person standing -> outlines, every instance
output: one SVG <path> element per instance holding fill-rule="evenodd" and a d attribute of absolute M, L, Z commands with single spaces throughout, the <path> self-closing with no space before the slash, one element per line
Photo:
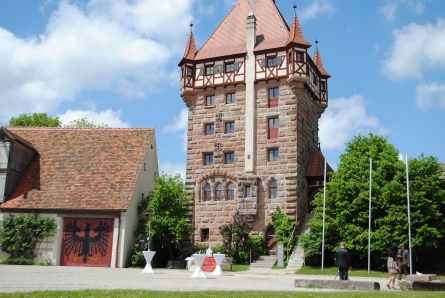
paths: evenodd
<path fill-rule="evenodd" d="M 395 281 L 397 272 L 399 268 L 397 265 L 396 256 L 397 249 L 397 245 L 393 244 L 390 248 L 389 252 L 388 253 L 387 266 L 389 274 L 390 272 L 390 277 L 386 287 L 389 289 L 395 289 Z M 392 282 L 392 287 L 391 285 Z"/>
<path fill-rule="evenodd" d="M 336 251 L 336 257 L 337 263 L 339 270 L 340 280 L 348 280 L 348 268 L 352 269 L 350 258 L 344 242 L 341 242 L 340 248 Z"/>
<path fill-rule="evenodd" d="M 405 249 L 405 244 L 403 243 L 400 244 L 400 248 L 397 252 L 397 259 L 399 270 L 399 280 L 401 280 L 403 272 L 404 274 L 405 272 L 405 278 L 408 273 L 408 268 L 410 265 L 409 257 L 409 253 L 407 249 Z"/>

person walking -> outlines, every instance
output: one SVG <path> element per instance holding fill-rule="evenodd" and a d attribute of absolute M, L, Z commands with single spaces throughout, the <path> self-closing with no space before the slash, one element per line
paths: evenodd
<path fill-rule="evenodd" d="M 410 266 L 409 257 L 409 253 L 407 249 L 405 249 L 405 244 L 403 243 L 400 244 L 400 248 L 397 252 L 397 259 L 399 270 L 399 280 L 401 280 L 403 272 L 404 274 L 405 272 L 405 279 L 408 272 L 408 267 Z"/>
<path fill-rule="evenodd" d="M 389 289 L 395 289 L 395 281 L 397 272 L 399 268 L 397 265 L 396 256 L 397 249 L 397 245 L 393 244 L 390 248 L 389 252 L 388 253 L 387 266 L 389 274 L 390 272 L 390 277 L 386 287 Z M 392 287 L 391 285 L 392 282 Z"/>
<path fill-rule="evenodd" d="M 340 247 L 336 252 L 336 257 L 338 268 L 339 268 L 340 280 L 348 280 L 348 268 L 352 269 L 350 258 L 344 242 L 341 242 Z"/>

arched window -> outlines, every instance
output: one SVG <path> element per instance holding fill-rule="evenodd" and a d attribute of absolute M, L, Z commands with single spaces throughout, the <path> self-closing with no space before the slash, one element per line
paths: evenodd
<path fill-rule="evenodd" d="M 229 183 L 228 187 L 227 188 L 227 200 L 234 200 L 234 191 L 235 187 L 233 183 Z"/>
<path fill-rule="evenodd" d="M 272 198 L 276 198 L 277 196 L 277 183 L 275 180 L 271 182 L 269 186 L 269 197 Z"/>
<path fill-rule="evenodd" d="M 204 201 L 210 201 L 211 199 L 211 188 L 210 184 L 207 183 L 204 189 Z"/>
<path fill-rule="evenodd" d="M 223 188 L 222 184 L 219 183 L 216 187 L 216 193 L 215 200 L 221 201 L 223 198 Z"/>

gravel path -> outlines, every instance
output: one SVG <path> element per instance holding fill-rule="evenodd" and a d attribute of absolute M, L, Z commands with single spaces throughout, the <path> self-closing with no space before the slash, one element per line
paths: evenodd
<path fill-rule="evenodd" d="M 18 266 L 6 265 L 0 267 L 0 292 L 26 292 L 40 290 L 70 290 L 93 289 L 138 289 L 172 291 L 234 290 L 262 290 L 285 291 L 330 291 L 322 289 L 303 289 L 294 287 L 294 280 L 298 278 L 329 279 L 334 277 L 327 276 L 294 275 L 283 270 L 261 269 L 253 269 L 242 272 L 225 272 L 225 276 L 214 276 L 209 273 L 205 273 L 207 279 L 191 279 L 193 273 L 185 270 L 159 269 L 154 269 L 154 274 L 142 274 L 142 269 L 127 269 L 83 267 L 47 266 Z M 354 277 L 354 280 L 361 280 L 376 281 L 380 283 L 381 290 L 385 290 L 386 279 L 378 278 Z"/>

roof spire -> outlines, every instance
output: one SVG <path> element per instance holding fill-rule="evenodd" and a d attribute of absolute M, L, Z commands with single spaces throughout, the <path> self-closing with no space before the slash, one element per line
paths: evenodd
<path fill-rule="evenodd" d="M 318 49 L 318 41 L 316 38 L 315 44 L 316 42 L 316 47 L 314 55 L 314 59 L 313 60 L 315 64 L 321 73 L 322 75 L 330 77 L 330 75 L 324 68 L 321 58 L 321 56 Z"/>
<path fill-rule="evenodd" d="M 196 52 L 196 48 L 193 33 L 192 31 L 193 25 L 192 21 L 190 24 L 190 32 L 186 47 L 183 58 L 186 59 L 194 59 Z"/>
<path fill-rule="evenodd" d="M 294 3 L 293 9 L 294 7 L 294 16 L 292 20 L 292 24 L 289 32 L 288 43 L 293 42 L 304 45 L 308 47 L 312 46 L 311 45 L 304 37 L 301 30 L 298 19 L 296 15 L 296 9 L 297 7 Z"/>

